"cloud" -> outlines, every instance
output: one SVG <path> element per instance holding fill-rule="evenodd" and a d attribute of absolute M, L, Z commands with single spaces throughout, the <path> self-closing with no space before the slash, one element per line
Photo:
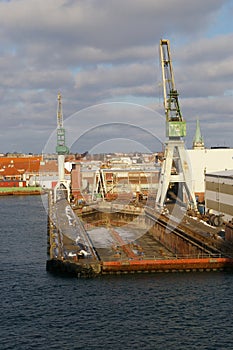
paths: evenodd
<path fill-rule="evenodd" d="M 178 67 L 176 67 L 176 75 L 183 91 L 186 96 L 205 96 L 224 95 L 225 92 L 232 89 L 233 73 L 233 67 L 232 63 L 233 59 L 233 46 L 228 44 L 233 40 L 233 33 L 225 35 L 220 35 L 211 39 L 204 38 L 196 41 L 180 50 L 176 56 L 179 63 Z"/>
<path fill-rule="evenodd" d="M 78 90 L 82 90 L 87 92 L 93 91 L 97 91 L 99 86 L 103 87 L 102 88 L 102 92 L 103 98 L 115 96 L 132 95 L 149 96 L 153 96 L 154 93 L 153 88 L 153 83 L 156 78 L 155 71 L 155 67 L 151 64 L 138 64 L 133 63 L 129 64 L 119 65 L 109 67 L 107 66 L 97 66 L 96 68 L 79 72 L 77 73 L 76 80 L 76 86 Z"/>
<path fill-rule="evenodd" d="M 210 139 L 212 130 L 205 121 L 211 119 L 217 123 L 223 118 L 229 123 L 232 115 L 232 70 L 233 48 L 230 44 L 233 38 L 231 21 L 223 28 L 220 20 L 224 10 L 225 18 L 229 19 L 232 9 L 230 0 L 198 0 L 194 2 L 182 0 L 168 0 L 164 2 L 152 0 L 141 1 L 137 0 L 74 0 L 36 0 L 12 0 L 8 2 L 0 2 L 1 43 L 0 54 L 0 72 L 1 76 L 0 91 L 1 108 L 0 121 L 5 132 L 0 141 L 0 150 L 9 152 L 15 135 L 19 147 L 26 152 L 40 152 L 48 136 L 56 126 L 56 94 L 60 89 L 63 96 L 64 118 L 85 107 L 105 101 L 124 101 L 148 104 L 161 111 L 162 103 L 161 74 L 158 45 L 160 38 L 170 38 L 176 83 L 185 115 L 187 111 L 193 122 L 196 114 L 202 115 L 203 122 L 210 131 Z M 17 129 L 21 131 L 16 135 Z"/>
<path fill-rule="evenodd" d="M 27 0 L 18 0 L 0 4 L 0 19 L 2 27 L 1 37 L 6 43 L 8 49 L 22 50 L 30 53 L 31 47 L 37 52 L 40 60 L 44 50 L 49 51 L 55 64 L 61 56 L 65 57 L 70 52 L 75 52 L 77 48 L 83 57 L 82 51 L 100 56 L 118 52 L 141 46 L 154 45 L 162 35 L 170 34 L 174 36 L 180 33 L 187 36 L 202 32 L 207 27 L 216 12 L 227 1 L 219 0 L 212 0 L 189 2 L 182 0 L 168 0 L 164 3 L 152 0 L 140 1 L 136 0 L 118 1 L 110 0 L 96 1 L 81 1 L 47 0 L 45 5 L 44 0 L 31 1 Z M 74 60 L 78 59 L 75 54 Z"/>

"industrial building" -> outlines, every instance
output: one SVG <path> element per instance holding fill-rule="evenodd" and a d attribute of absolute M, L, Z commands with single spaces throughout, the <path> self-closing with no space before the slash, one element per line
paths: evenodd
<path fill-rule="evenodd" d="M 224 214 L 223 218 L 225 222 L 227 222 L 233 219 L 233 168 L 232 170 L 220 171 L 219 172 L 207 173 L 205 175 L 205 204 L 206 210 L 211 210 L 215 215 Z"/>
<path fill-rule="evenodd" d="M 192 179 L 193 189 L 197 197 L 199 202 L 204 202 L 205 184 L 205 174 L 210 173 L 229 170 L 233 169 L 233 149 L 225 147 L 213 147 L 209 149 L 205 148 L 204 140 L 201 133 L 199 120 L 197 120 L 196 130 L 193 142 L 193 149 L 187 150 L 188 157 L 192 168 Z"/>
<path fill-rule="evenodd" d="M 75 200 L 83 199 L 86 201 L 92 200 L 99 196 L 104 199 L 111 200 L 115 199 L 119 196 L 127 195 L 131 197 L 131 199 L 136 198 L 137 194 L 147 197 L 149 192 L 149 194 L 156 193 L 158 187 L 159 171 L 159 167 L 153 163 L 129 164 L 119 162 L 116 164 L 110 160 L 107 165 L 96 162 L 89 162 L 83 161 L 74 162 L 72 166 L 71 178 L 72 194 Z"/>
<path fill-rule="evenodd" d="M 217 149 L 197 149 L 187 150 L 192 169 L 192 181 L 195 194 L 197 195 L 200 202 L 204 201 L 205 183 L 205 174 L 220 171 L 224 171 L 228 170 L 233 169 L 233 149 L 231 148 L 228 149 L 224 148 L 219 148 Z"/>

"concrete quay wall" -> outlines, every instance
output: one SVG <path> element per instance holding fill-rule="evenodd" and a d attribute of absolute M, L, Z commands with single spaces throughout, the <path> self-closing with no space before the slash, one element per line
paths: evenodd
<path fill-rule="evenodd" d="M 98 263 L 78 263 L 66 260 L 55 259 L 51 259 L 46 261 L 46 270 L 49 272 L 55 273 L 61 275 L 80 278 L 82 277 L 86 278 L 90 278 L 95 277 L 101 274 L 101 265 Z"/>

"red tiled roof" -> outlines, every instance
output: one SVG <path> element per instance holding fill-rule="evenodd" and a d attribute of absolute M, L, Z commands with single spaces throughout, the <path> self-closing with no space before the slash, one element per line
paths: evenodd
<path fill-rule="evenodd" d="M 14 169 L 18 172 L 22 174 L 26 172 L 33 173 L 37 173 L 39 172 L 40 162 L 42 157 L 38 155 L 38 157 L 0 157 L 0 172 L 1 174 L 1 169 Z"/>
<path fill-rule="evenodd" d="M 13 166 L 9 166 L 5 168 L 1 168 L 0 171 L 0 176 L 5 176 L 3 177 L 10 176 L 21 176 L 21 173 Z"/>
<path fill-rule="evenodd" d="M 0 157 L 0 176 L 8 176 L 21 175 L 25 173 L 29 174 L 48 173 L 58 173 L 58 165 L 56 160 L 50 160 L 42 161 L 42 156 L 37 156 L 39 157 L 4 157 Z M 69 173 L 65 168 L 65 174 L 69 174 Z"/>
<path fill-rule="evenodd" d="M 50 173 L 54 172 L 57 173 L 58 171 L 58 164 L 56 160 L 50 160 L 48 161 L 42 161 L 40 165 L 40 168 L 39 169 L 40 173 L 50 172 Z"/>
<path fill-rule="evenodd" d="M 42 161 L 40 167 L 39 172 L 42 173 L 56 173 L 57 175 L 58 171 L 58 162 L 55 160 L 51 160 L 47 161 Z M 66 168 L 65 170 L 65 174 L 70 174 L 70 173 Z"/>

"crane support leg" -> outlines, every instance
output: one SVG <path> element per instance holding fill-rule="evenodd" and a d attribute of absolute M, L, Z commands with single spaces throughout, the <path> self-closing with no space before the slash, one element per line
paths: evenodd
<path fill-rule="evenodd" d="M 185 149 L 183 140 L 176 140 L 172 141 L 170 140 L 166 143 L 165 154 L 165 158 L 162 166 L 157 195 L 156 198 L 156 203 L 159 208 L 163 208 L 166 200 L 167 192 L 169 188 L 169 184 L 172 183 L 172 184 L 179 183 L 186 192 L 186 197 L 188 206 L 196 210 L 196 202 L 194 193 L 192 187 L 191 168 L 189 164 L 187 153 Z"/>

